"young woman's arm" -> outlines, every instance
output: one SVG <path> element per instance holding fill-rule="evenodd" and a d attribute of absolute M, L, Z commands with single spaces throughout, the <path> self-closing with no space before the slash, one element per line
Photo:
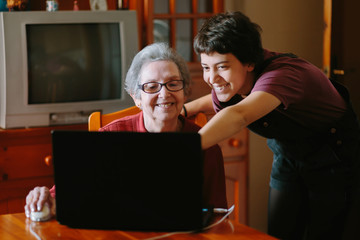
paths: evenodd
<path fill-rule="evenodd" d="M 195 115 L 200 112 L 209 113 L 214 113 L 214 111 L 212 103 L 212 99 L 211 94 L 207 94 L 209 95 L 204 95 L 204 96 L 194 100 L 185 104 L 186 111 L 187 113 L 187 117 L 189 117 Z M 185 115 L 184 110 L 182 110 L 180 114 Z"/>
<path fill-rule="evenodd" d="M 217 113 L 199 132 L 201 136 L 202 142 L 202 148 L 205 149 L 233 135 L 241 130 L 251 123 L 264 116 L 273 110 L 281 104 L 280 100 L 273 95 L 265 92 L 260 91 L 252 93 L 243 100 L 237 104 L 226 108 Z"/>

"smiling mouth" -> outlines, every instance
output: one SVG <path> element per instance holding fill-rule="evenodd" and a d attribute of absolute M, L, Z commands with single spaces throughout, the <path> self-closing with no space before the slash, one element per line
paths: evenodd
<path fill-rule="evenodd" d="M 224 89 L 230 85 L 229 83 L 224 85 L 218 86 L 214 86 L 213 84 L 213 89 L 218 92 L 220 92 L 224 90 Z"/>
<path fill-rule="evenodd" d="M 163 103 L 159 104 L 156 104 L 157 107 L 166 108 L 168 108 L 172 106 L 174 104 L 172 103 Z"/>

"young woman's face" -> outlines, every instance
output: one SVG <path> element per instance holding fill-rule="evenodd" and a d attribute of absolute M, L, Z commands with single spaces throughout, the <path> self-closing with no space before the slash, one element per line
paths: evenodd
<path fill-rule="evenodd" d="M 137 100 L 141 106 L 144 114 L 145 121 L 150 122 L 156 121 L 157 122 L 161 122 L 163 124 L 174 121 L 176 122 L 181 111 L 185 101 L 184 90 L 174 91 L 169 91 L 166 86 L 162 86 L 161 91 L 154 93 L 147 93 L 141 90 L 141 99 Z M 157 62 L 152 62 L 144 66 L 141 72 L 141 84 L 148 83 L 167 83 L 174 80 L 182 80 L 179 70 L 177 66 L 174 62 L 168 61 L 155 61 Z"/>
<path fill-rule="evenodd" d="M 230 100 L 235 94 L 246 95 L 250 92 L 253 86 L 253 76 L 254 64 L 244 64 L 239 61 L 234 55 L 230 53 L 226 54 L 220 54 L 216 52 L 209 54 L 201 53 L 201 62 L 203 69 L 203 76 L 204 80 L 215 92 L 219 101 L 226 102 Z"/>

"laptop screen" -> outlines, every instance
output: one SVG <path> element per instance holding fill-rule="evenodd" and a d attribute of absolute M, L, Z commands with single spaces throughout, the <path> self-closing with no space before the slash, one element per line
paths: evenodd
<path fill-rule="evenodd" d="M 162 231 L 187 230 L 200 229 L 202 225 L 202 196 L 203 162 L 199 133 L 148 133 L 126 132 L 96 132 L 74 131 L 54 131 L 52 135 L 53 139 L 53 153 L 56 189 L 57 219 L 59 223 L 78 228 L 85 228 Z"/>

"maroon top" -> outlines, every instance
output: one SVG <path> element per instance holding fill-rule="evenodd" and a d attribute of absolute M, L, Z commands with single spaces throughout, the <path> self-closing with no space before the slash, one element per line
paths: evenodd
<path fill-rule="evenodd" d="M 312 129 L 319 129 L 326 128 L 341 118 L 346 110 L 346 103 L 327 77 L 319 68 L 301 58 L 293 58 L 285 56 L 274 59 L 259 76 L 250 92 L 261 91 L 269 93 L 277 97 L 281 102 L 280 108 L 284 114 L 302 124 Z M 227 103 L 219 102 L 214 92 L 212 92 L 214 107 L 217 112 L 226 106 L 235 104 L 243 99 L 237 95 Z M 264 50 L 264 60 L 280 53 Z"/>

